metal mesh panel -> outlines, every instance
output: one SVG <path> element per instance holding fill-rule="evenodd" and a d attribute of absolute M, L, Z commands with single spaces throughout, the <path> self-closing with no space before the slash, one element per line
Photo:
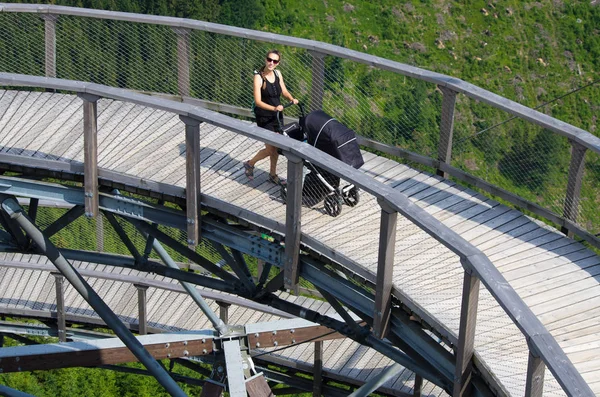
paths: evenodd
<path fill-rule="evenodd" d="M 477 321 L 475 336 L 475 348 L 480 356 L 505 388 L 509 391 L 510 395 L 524 395 L 525 391 L 529 351 L 526 339 L 520 331 L 491 295 L 485 286 L 481 283 L 479 298 Z M 546 369 L 544 379 L 544 395 L 552 390 L 552 395 L 565 395 L 560 386 L 553 377 L 550 371 Z"/>
<path fill-rule="evenodd" d="M 598 217 L 598 207 L 600 204 L 600 196 L 598 192 L 600 191 L 600 157 L 595 153 L 588 151 L 585 160 L 585 166 L 583 176 L 578 210 L 579 210 L 577 221 L 580 225 L 593 234 L 598 235 L 600 232 L 600 220 Z"/>
<path fill-rule="evenodd" d="M 470 173 L 553 211 L 557 214 L 562 215 L 569 164 L 569 145 L 567 139 L 559 135 L 531 124 L 519 119 L 513 119 L 503 123 L 507 119 L 506 114 L 484 104 L 476 103 L 471 106 L 472 112 L 461 106 L 456 117 L 452 164 Z"/>
<path fill-rule="evenodd" d="M 0 13 L 0 70 L 4 72 L 39 75 L 44 75 L 44 22 L 39 16 L 31 14 L 26 14 Z"/>
<path fill-rule="evenodd" d="M 177 94 L 177 50 L 175 32 L 169 26 L 153 25 L 65 16 L 61 16 L 57 22 L 56 46 L 57 56 L 57 77 L 61 78 L 85 81 L 131 89 Z"/>

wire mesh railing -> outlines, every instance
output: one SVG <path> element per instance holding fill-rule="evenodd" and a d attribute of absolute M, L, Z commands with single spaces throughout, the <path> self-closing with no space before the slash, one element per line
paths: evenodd
<path fill-rule="evenodd" d="M 435 138 L 429 139 L 426 134 L 429 128 L 434 129 L 442 129 L 442 132 L 452 133 L 452 123 L 459 125 L 457 120 L 461 120 L 461 111 L 459 106 L 458 112 L 454 108 L 454 103 L 448 100 L 448 89 L 442 90 L 441 95 L 431 81 L 435 80 L 430 76 L 424 80 L 430 81 L 428 82 L 418 81 L 417 83 L 404 85 L 403 77 L 391 72 L 378 71 L 375 75 L 370 78 L 373 80 L 370 84 L 368 81 L 358 87 L 349 85 L 346 80 L 347 74 L 353 72 L 354 68 L 350 66 L 344 67 L 335 66 L 335 68 L 344 70 L 330 75 L 328 69 L 322 70 L 324 76 L 322 83 L 318 78 L 319 72 L 319 68 L 329 65 L 332 69 L 337 61 L 329 61 L 329 59 L 342 59 L 337 56 L 340 50 L 336 49 L 332 50 L 332 54 L 325 57 L 323 62 L 314 60 L 320 56 L 315 56 L 305 49 L 301 49 L 296 56 L 292 50 L 286 50 L 285 59 L 288 59 L 287 53 L 293 54 L 290 58 L 290 65 L 301 65 L 305 68 L 298 67 L 290 68 L 289 71 L 283 68 L 290 90 L 297 90 L 301 93 L 309 93 L 309 103 L 313 106 L 319 105 L 319 107 L 323 108 L 332 113 L 341 114 L 340 119 L 352 127 L 360 131 L 359 124 L 366 119 L 366 125 L 373 125 L 370 127 L 364 127 L 364 130 L 370 131 L 374 139 L 382 141 L 392 147 L 399 144 L 397 139 L 404 139 L 403 143 L 407 145 L 414 144 L 415 147 L 426 146 L 427 150 L 421 148 L 422 152 L 428 153 L 437 148 L 439 157 L 444 157 L 443 160 L 449 163 L 451 156 L 439 156 L 444 151 L 439 148 Z M 249 87 L 250 84 L 245 83 L 248 74 L 245 70 L 247 66 L 243 65 L 236 69 L 231 78 L 240 84 L 232 90 L 236 92 L 229 91 L 225 84 L 228 75 L 224 73 L 225 77 L 222 80 L 218 74 L 223 68 L 211 68 L 208 66 L 202 69 L 196 69 L 195 65 L 189 72 L 192 77 L 189 82 L 190 94 L 192 95 L 196 91 L 198 96 L 205 95 L 207 99 L 221 98 L 225 98 L 228 104 L 241 107 L 248 106 L 246 103 L 250 98 L 248 94 L 250 90 L 239 91 L 241 87 Z M 217 150 L 212 153 L 205 153 L 205 155 L 213 155 L 216 162 L 227 162 L 228 179 L 237 179 L 239 183 L 235 188 L 224 191 L 226 189 L 219 189 L 219 177 L 223 176 L 221 167 L 216 173 L 213 181 L 203 188 L 214 188 L 211 192 L 215 192 L 216 197 L 225 198 L 226 193 L 234 193 L 236 198 L 242 202 L 243 206 L 251 210 L 253 205 L 256 206 L 263 204 L 260 198 L 253 199 L 249 197 L 244 197 L 244 193 L 251 190 L 242 190 L 243 185 L 247 185 L 247 181 L 245 180 L 240 165 L 246 154 L 252 152 L 252 145 L 246 146 L 238 145 L 232 148 L 222 151 Z M 398 79 L 398 82 L 391 83 L 390 89 L 395 91 L 397 87 L 406 87 L 408 91 L 412 90 L 412 94 L 405 97 L 400 96 L 396 103 L 398 106 L 402 105 L 405 111 L 396 113 L 398 118 L 404 117 L 404 123 L 398 123 L 395 121 L 380 120 L 386 115 L 386 108 L 382 112 L 380 106 L 385 102 L 382 97 L 370 100 L 368 96 L 374 96 L 375 91 L 370 91 L 368 87 L 377 87 L 387 81 L 387 75 Z M 188 41 L 191 35 L 185 34 L 183 38 L 178 37 L 174 40 L 179 40 L 177 48 L 199 48 L 199 51 L 213 49 L 213 53 L 209 54 L 203 54 L 196 53 L 194 57 L 215 57 L 220 50 L 214 50 L 215 42 L 220 44 L 220 40 L 204 39 L 200 40 L 201 44 L 195 44 L 195 31 L 191 39 L 191 47 Z M 180 83 L 185 82 L 186 70 L 190 65 L 186 65 L 185 59 L 189 59 L 190 54 L 186 53 L 183 56 L 180 52 L 176 57 L 177 61 L 177 91 L 182 94 L 182 87 L 187 88 Z M 145 115 L 141 114 L 142 109 L 139 114 L 133 118 L 142 126 L 145 119 L 156 123 L 161 117 L 156 111 L 148 110 L 149 113 Z M 229 49 L 238 49 L 243 47 L 247 39 L 233 38 L 226 37 L 222 40 Z M 523 144 L 524 148 L 515 147 L 515 151 L 522 150 L 514 158 L 524 163 L 524 167 L 529 167 L 523 156 L 531 153 L 535 153 L 530 146 Z M 451 239 L 444 242 L 466 256 L 473 254 L 470 250 L 461 245 L 461 243 Z M 360 257 L 371 258 L 370 264 L 376 263 L 372 259 L 376 257 L 377 246 L 373 245 L 363 253 L 360 253 Z M 439 114 L 435 109 L 432 112 L 421 125 L 420 114 L 427 111 L 433 104 L 437 104 L 441 108 Z M 339 174 L 347 170 L 339 168 L 337 164 L 331 165 L 325 164 L 323 159 L 319 159 L 317 155 L 317 163 L 325 168 L 330 168 Z M 253 143 L 249 142 L 254 140 L 246 131 L 247 125 L 243 128 L 233 124 L 233 130 L 239 129 L 239 132 L 247 136 L 248 143 L 260 146 L 259 139 Z M 280 202 L 277 203 L 279 212 L 273 211 L 270 215 L 277 219 L 281 219 L 287 215 Z M 402 211 L 396 207 L 399 205 L 395 201 L 392 208 L 386 215 L 382 212 L 382 224 L 391 220 L 384 220 L 396 211 Z M 173 174 L 174 179 L 168 183 L 190 187 L 181 175 L 177 180 L 177 175 Z M 163 58 L 164 64 L 173 65 L 172 46 L 169 50 L 165 49 L 168 55 Z M 133 136 L 125 138 L 129 140 L 123 144 L 138 147 L 144 142 L 139 142 L 135 144 L 136 139 L 142 138 Z M 104 54 L 126 54 L 135 53 L 131 49 L 123 50 L 116 50 L 112 49 Z M 429 224 L 422 224 L 413 219 L 419 226 L 428 230 L 428 234 L 436 232 L 432 232 L 436 227 Z M 249 52 L 242 54 L 259 54 L 259 59 L 262 59 L 261 50 L 265 48 L 256 46 L 254 50 L 250 49 Z M 138 85 L 132 88 L 150 91 L 155 91 L 151 88 L 147 88 L 141 80 Z M 173 76 L 173 71 L 170 70 L 165 73 L 165 78 L 169 83 L 169 87 L 174 87 L 170 78 L 167 76 Z M 324 231 L 328 232 L 328 228 L 318 224 L 320 222 L 315 218 L 311 220 L 316 228 L 322 227 Z M 259 134 L 259 138 L 267 143 L 271 140 L 279 144 L 276 138 L 271 138 L 265 137 Z M 295 74 L 291 69 L 296 69 L 306 71 L 305 78 L 300 78 L 301 73 Z M 193 76 L 198 74 L 199 70 L 201 77 L 197 78 L 201 83 L 196 87 Z M 324 87 L 328 85 L 330 90 L 339 90 L 332 94 L 328 94 Z M 112 84 L 118 86 L 118 79 L 115 78 L 105 84 Z M 396 135 L 385 132 L 391 128 L 396 128 Z M 367 190 L 370 182 L 366 182 L 358 178 Z M 113 157 L 116 162 L 121 161 L 118 152 Z M 158 65 L 157 75 L 163 72 L 162 65 Z M 216 34 L 213 32 L 203 32 L 202 35 L 210 36 Z M 309 60 L 312 70 L 308 79 L 308 68 Z M 216 125 L 222 122 L 218 117 L 213 120 Z M 351 64 L 350 60 L 341 60 L 342 66 L 346 63 Z M 559 125 L 554 125 L 554 130 L 562 128 L 565 126 Z M 543 130 L 536 132 L 539 134 L 549 133 L 548 131 Z M 230 141 L 225 141 L 223 144 L 236 145 Z M 371 188 L 370 193 L 378 197 L 379 193 L 375 193 Z M 390 113 L 394 112 L 393 107 L 387 109 Z M 512 110 L 516 112 L 524 112 L 523 109 Z M 165 91 L 173 92 L 171 88 L 165 88 Z M 236 150 L 240 151 L 233 156 L 230 155 Z M 529 179 L 525 179 L 523 183 L 531 183 Z M 202 134 L 203 127 L 199 127 L 199 133 Z M 279 188 L 271 186 L 266 189 L 277 189 Z M 253 190 L 260 185 L 250 186 Z M 357 69 L 360 69 L 363 65 L 357 64 Z M 176 36 L 183 33 L 174 31 Z M 460 349 L 469 348 L 464 346 L 457 347 Z M 106 77 L 99 74 L 100 80 Z M 419 100 L 411 102 L 416 96 Z M 494 290 L 495 295 L 499 293 L 499 290 Z M 343 88 L 339 87 L 341 83 L 345 84 Z M 323 91 L 319 92 L 319 87 L 323 87 Z M 366 116 L 360 117 L 362 111 Z M 245 93 L 241 95 L 234 95 L 241 92 Z M 81 79 L 85 79 L 86 75 L 82 75 Z M 103 108 L 99 101 L 99 109 Z M 479 274 L 483 279 L 487 276 Z M 443 129 L 448 126 L 450 124 L 450 129 Z M 483 94 L 476 92 L 475 96 Z M 452 142 L 452 139 L 446 139 L 446 141 Z M 461 334 L 464 329 L 461 324 Z M 161 25 L 159 31 L 165 27 Z M 328 48 L 321 48 L 323 52 Z M 440 126 L 436 125 L 434 121 L 438 122 Z M 446 154 L 448 154 L 448 147 L 446 147 Z M 89 98 L 85 101 L 94 101 Z M 436 81 L 441 84 L 443 80 Z M 415 102 L 419 105 L 412 106 Z M 181 156 L 182 151 L 176 156 Z M 56 73 L 60 76 L 60 70 Z M 456 121 L 454 115 L 458 115 Z M 186 124 L 186 132 L 188 128 L 188 124 Z M 513 146 L 505 146 L 510 149 Z M 224 194 L 224 196 L 218 196 L 218 194 Z M 467 251 L 459 251 L 464 248 Z M 513 321 L 519 321 L 519 319 L 513 319 Z M 535 116 L 528 115 L 534 118 L 539 116 Z M 473 261 L 478 262 L 476 257 Z M 400 200 L 397 197 L 393 200 Z M 455 263 L 457 258 L 454 255 Z M 172 117 L 178 118 L 174 114 Z M 182 130 L 182 126 L 180 125 L 180 131 Z M 182 136 L 181 131 L 178 136 Z M 455 316 L 453 320 L 458 320 Z M 455 91 L 450 90 L 456 95 Z M 320 98 L 323 102 L 319 103 Z M 448 119 L 452 120 L 449 124 Z M 191 238 L 188 234 L 187 239 Z M 535 119 L 541 123 L 541 120 Z M 422 139 L 414 139 L 417 138 L 422 137 Z M 202 158 L 202 152 L 199 157 Z M 466 320 L 468 326 L 469 320 Z M 301 154 L 302 150 L 298 149 Z M 59 61 L 56 65 L 60 65 Z M 290 76 L 289 80 L 286 76 Z M 440 142 L 444 140 L 440 138 Z M 381 239 L 377 242 L 381 243 Z M 102 116 L 100 115 L 99 122 Z M 392 151 L 393 154 L 397 153 Z"/>
<path fill-rule="evenodd" d="M 423 74 L 408 67 L 403 70 L 387 67 L 383 61 L 374 67 L 351 52 L 325 45 L 320 48 L 313 44 L 267 35 L 262 41 L 243 31 L 222 29 L 202 24 L 188 26 L 165 20 L 155 23 L 142 18 L 110 17 L 91 18 L 64 11 L 53 14 L 41 9 L 41 19 L 34 14 L 4 12 L 0 14 L 1 32 L 5 37 L 1 58 L 2 71 L 65 78 L 151 92 L 187 96 L 240 109 L 240 113 L 250 117 L 252 72 L 261 66 L 265 53 L 275 45 L 283 52 L 281 68 L 290 92 L 313 110 L 321 108 L 366 138 L 390 146 L 389 154 L 412 152 L 429 157 L 424 164 L 437 169 L 435 161 L 458 168 L 461 172 L 445 171 L 460 179 L 463 172 L 482 179 L 487 187 L 482 190 L 497 192 L 496 186 L 509 193 L 500 197 L 521 207 L 534 202 L 533 212 L 559 224 L 563 229 L 585 235 L 583 239 L 600 244 L 594 236 L 600 228 L 600 222 L 592 210 L 585 207 L 597 190 L 592 183 L 583 184 L 583 191 L 567 191 L 565 184 L 550 182 L 566 172 L 565 143 L 554 132 L 539 133 L 542 128 L 520 118 L 503 124 L 511 115 L 496 102 L 485 104 L 473 99 L 468 89 L 449 89 L 449 94 L 457 97 L 457 106 L 443 107 L 444 94 L 435 84 L 443 85 L 444 76 Z M 563 109 L 578 109 L 577 119 L 590 121 L 583 126 L 595 131 L 594 106 L 596 86 L 591 85 L 574 96 L 566 96 L 544 108 L 561 119 L 569 121 L 569 113 Z M 590 142 L 592 153 L 588 154 L 584 177 L 594 173 L 593 163 L 597 162 L 594 143 Z M 449 117 L 450 129 L 443 131 L 442 125 Z M 297 109 L 291 109 L 288 114 L 298 116 Z M 448 138 L 456 144 L 445 147 Z M 545 153 L 536 157 L 533 152 Z M 515 195 L 523 200 L 512 200 Z"/>

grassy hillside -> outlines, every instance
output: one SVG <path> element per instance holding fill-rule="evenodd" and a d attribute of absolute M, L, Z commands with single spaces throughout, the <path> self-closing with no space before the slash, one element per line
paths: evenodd
<path fill-rule="evenodd" d="M 265 0 L 267 12 L 258 27 L 263 30 L 324 41 L 457 77 L 528 106 L 533 107 L 567 93 L 600 78 L 600 2 L 547 0 L 535 2 L 525 1 L 410 1 L 400 2 L 392 0 L 369 1 L 313 0 L 299 2 L 291 0 Z M 553 110 L 554 115 L 592 132 L 596 131 L 597 120 L 595 114 L 600 103 L 600 89 L 595 85 L 575 95 L 584 105 L 575 106 L 575 98 L 567 99 Z"/>

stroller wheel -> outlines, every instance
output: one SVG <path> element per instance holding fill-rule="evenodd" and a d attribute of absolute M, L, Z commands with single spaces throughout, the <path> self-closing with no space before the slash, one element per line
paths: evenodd
<path fill-rule="evenodd" d="M 357 205 L 359 202 L 360 196 L 359 191 L 357 187 L 353 186 L 343 197 L 345 204 L 349 206 L 349 207 L 353 207 Z"/>
<path fill-rule="evenodd" d="M 287 203 L 287 190 L 286 186 L 282 185 L 280 185 L 280 197 L 285 205 L 286 201 Z"/>
<path fill-rule="evenodd" d="M 333 217 L 336 217 L 341 213 L 342 209 L 340 201 L 338 200 L 337 196 L 333 195 L 330 195 L 325 198 L 324 202 L 324 206 L 327 213 L 329 215 Z"/>

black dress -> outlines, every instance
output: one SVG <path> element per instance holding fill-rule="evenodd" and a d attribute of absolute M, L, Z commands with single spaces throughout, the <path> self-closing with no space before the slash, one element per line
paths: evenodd
<path fill-rule="evenodd" d="M 261 101 L 275 107 L 281 105 L 280 98 L 282 91 L 280 83 L 279 74 L 274 70 L 275 80 L 273 83 L 262 77 L 259 72 L 255 71 L 254 74 L 258 74 L 266 84 L 261 84 Z M 276 132 L 281 133 L 281 125 L 283 125 L 283 112 L 279 112 L 280 123 L 277 122 L 277 112 L 263 109 L 257 106 L 255 108 L 256 121 L 258 126 Z"/>

